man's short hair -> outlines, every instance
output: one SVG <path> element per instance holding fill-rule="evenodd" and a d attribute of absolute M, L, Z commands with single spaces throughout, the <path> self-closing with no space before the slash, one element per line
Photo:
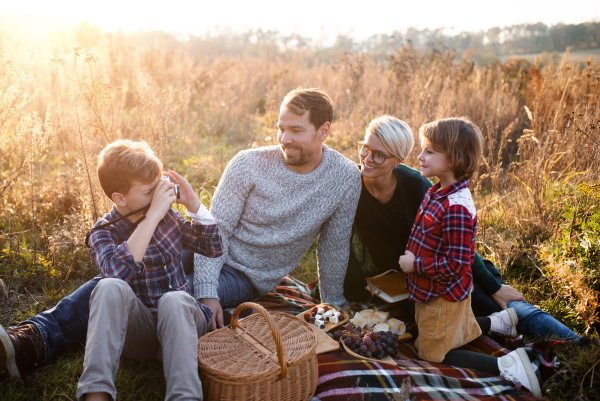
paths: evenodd
<path fill-rule="evenodd" d="M 334 115 L 334 107 L 332 99 L 322 90 L 318 88 L 304 89 L 299 88 L 289 92 L 282 101 L 281 108 L 291 111 L 299 116 L 303 116 L 309 110 L 309 122 L 317 129 L 322 126 L 325 122 L 332 122 Z"/>
<path fill-rule="evenodd" d="M 150 147 L 145 141 L 136 142 L 128 140 L 118 140 L 105 147 L 100 153 L 98 157 L 98 161 L 97 172 L 100 183 L 105 194 L 112 199 L 112 194 L 116 192 L 123 194 L 127 194 L 134 182 L 148 184 L 154 181 L 157 177 L 161 175 L 163 166 L 161 162 Z"/>
<path fill-rule="evenodd" d="M 466 179 L 470 179 L 477 170 L 483 150 L 483 137 L 479 128 L 467 117 L 460 117 L 458 118 L 447 118 L 434 121 L 423 125 L 419 131 L 419 136 L 427 139 L 436 151 L 445 153 L 449 158 L 455 178 L 461 180 Z"/>
<path fill-rule="evenodd" d="M 406 159 L 414 146 L 414 135 L 409 125 L 405 122 L 395 117 L 387 115 L 384 115 L 372 120 L 367 127 L 367 132 L 376 135 L 382 142 L 387 151 L 396 157 L 402 160 Z"/>

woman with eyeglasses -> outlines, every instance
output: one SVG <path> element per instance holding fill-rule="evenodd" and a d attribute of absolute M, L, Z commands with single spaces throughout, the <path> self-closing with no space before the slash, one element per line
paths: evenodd
<path fill-rule="evenodd" d="M 426 192 L 432 185 L 420 172 L 403 164 L 414 144 L 413 132 L 406 123 L 394 117 L 382 116 L 370 122 L 363 141 L 358 142 L 358 150 L 362 180 L 362 188 L 354 223 L 349 263 L 344 282 L 344 296 L 349 301 L 367 301 L 372 295 L 364 288 L 368 285 L 365 279 L 385 272 L 391 269 L 400 270 L 398 263 L 405 250 L 413 223 Z M 578 335 L 546 313 L 530 305 L 521 294 L 503 282 L 498 271 L 489 260 L 484 262 L 476 253 L 472 269 L 475 286 L 472 296 L 472 304 L 476 315 L 485 316 L 476 318 L 483 332 L 494 331 L 511 336 L 516 336 L 515 324 L 520 331 L 546 337 L 558 337 L 564 339 L 579 339 Z M 533 365 L 528 359 L 534 360 L 539 357 L 528 349 L 520 349 L 500 358 L 465 350 L 450 350 L 443 361 L 444 364 L 494 373 L 524 385 L 537 397 L 541 396 L 538 380 L 535 375 Z M 518 318 L 518 326 L 514 320 L 515 313 Z"/>
<path fill-rule="evenodd" d="M 344 296 L 349 301 L 367 301 L 372 295 L 364 288 L 368 285 L 365 279 L 393 269 L 399 270 L 398 260 L 405 250 L 412 226 L 425 193 L 432 185 L 420 172 L 403 164 L 414 144 L 413 132 L 406 123 L 394 117 L 384 116 L 375 119 L 369 124 L 363 141 L 357 143 L 363 185 L 354 223 L 349 263 L 344 283 Z M 510 286 L 506 285 L 492 262 L 483 260 L 476 254 L 472 269 L 474 285 L 472 304 L 476 316 L 485 316 L 513 307 L 518 317 L 517 331 L 545 338 L 580 339 L 578 335 L 548 314 L 527 303 L 523 295 Z M 513 327 L 505 327 L 509 334 L 515 335 Z"/>

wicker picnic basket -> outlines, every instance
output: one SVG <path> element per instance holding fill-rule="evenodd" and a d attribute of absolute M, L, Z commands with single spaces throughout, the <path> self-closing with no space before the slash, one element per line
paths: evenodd
<path fill-rule="evenodd" d="M 315 334 L 300 320 L 289 314 L 278 312 L 268 312 L 261 306 L 255 303 L 248 302 L 240 305 L 235 309 L 230 326 L 212 332 L 200 338 L 198 344 L 198 354 L 199 366 L 205 400 L 244 401 L 257 400 L 288 401 L 305 401 L 311 399 L 317 386 L 318 370 L 316 351 L 317 340 Z M 253 314 L 238 322 L 239 313 L 246 308 L 256 309 L 259 314 Z"/>

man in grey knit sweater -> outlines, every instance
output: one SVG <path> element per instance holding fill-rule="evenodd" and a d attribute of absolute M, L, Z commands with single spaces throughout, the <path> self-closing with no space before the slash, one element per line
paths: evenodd
<path fill-rule="evenodd" d="M 194 291 L 197 298 L 216 312 L 211 323 L 212 328 L 222 327 L 222 307 L 231 307 L 273 290 L 285 275 L 292 271 L 318 235 L 318 270 L 322 301 L 339 305 L 344 304 L 343 284 L 349 253 L 349 239 L 361 188 L 360 174 L 355 164 L 323 143 L 328 136 L 333 115 L 333 103 L 326 93 L 318 89 L 299 89 L 289 93 L 282 102 L 278 123 L 278 145 L 246 150 L 237 154 L 226 167 L 213 198 L 210 211 L 220 226 L 224 244 L 224 256 L 214 259 L 194 254 Z"/>
<path fill-rule="evenodd" d="M 361 189 L 360 173 L 354 164 L 337 152 L 326 147 L 323 143 L 330 133 L 330 124 L 333 118 L 333 103 L 321 89 L 293 90 L 285 98 L 281 107 L 278 124 L 278 146 L 243 151 L 234 158 L 226 168 L 213 199 L 211 210 L 215 219 L 220 223 L 225 252 L 222 258 L 210 260 L 190 253 L 182 254 L 188 272 L 195 264 L 195 292 L 197 297 L 216 312 L 211 321 L 211 329 L 222 325 L 222 306 L 229 308 L 274 289 L 284 275 L 292 271 L 315 238 L 319 235 L 318 263 L 322 300 L 340 305 L 345 302 L 342 290 L 348 259 L 351 229 Z M 102 277 L 98 276 L 83 285 L 51 309 L 7 330 L 0 326 L 0 378 L 8 372 L 8 364 L 16 364 L 21 375 L 33 369 L 38 362 L 49 360 L 86 339 L 90 294 Z"/>

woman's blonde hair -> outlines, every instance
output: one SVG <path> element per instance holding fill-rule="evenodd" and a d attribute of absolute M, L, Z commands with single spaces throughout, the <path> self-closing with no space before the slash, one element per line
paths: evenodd
<path fill-rule="evenodd" d="M 367 128 L 367 132 L 376 135 L 382 142 L 387 151 L 396 157 L 402 160 L 406 159 L 414 146 L 414 136 L 412 131 L 406 122 L 392 116 L 384 115 L 372 120 Z"/>

